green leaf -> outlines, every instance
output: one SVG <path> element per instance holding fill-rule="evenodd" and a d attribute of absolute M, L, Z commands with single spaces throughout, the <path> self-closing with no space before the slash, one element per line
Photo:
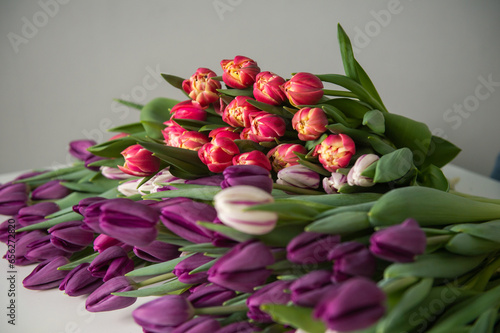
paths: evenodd
<path fill-rule="evenodd" d="M 74 192 L 61 199 L 54 201 L 59 207 L 60 211 L 66 209 L 71 209 L 71 210 L 67 210 L 72 212 L 72 206 L 78 204 L 81 200 L 96 195 L 93 193 L 86 193 Z M 98 192 L 101 193 L 103 192 Z"/>
<path fill-rule="evenodd" d="M 210 230 L 215 231 L 224 235 L 229 238 L 239 242 L 244 242 L 246 241 L 254 238 L 254 236 L 238 231 L 232 228 L 222 224 L 216 224 L 212 222 L 206 222 L 200 221 L 196 223 Z"/>
<path fill-rule="evenodd" d="M 270 314 L 274 321 L 285 325 L 289 325 L 297 329 L 301 329 L 309 333 L 324 333 L 326 329 L 325 325 L 320 321 L 313 319 L 313 308 L 308 308 L 300 307 L 292 305 L 270 304 L 261 305 L 261 310 Z"/>
<path fill-rule="evenodd" d="M 483 333 L 488 332 L 486 333 L 493 332 L 493 331 L 497 317 L 498 310 L 498 306 L 489 309 L 484 312 L 479 316 L 471 329 L 469 333 Z"/>
<path fill-rule="evenodd" d="M 378 134 L 383 134 L 385 131 L 385 120 L 384 115 L 381 111 L 377 110 L 371 110 L 366 113 L 365 113 L 362 124 L 367 126 L 368 127 L 373 131 Z"/>
<path fill-rule="evenodd" d="M 219 128 L 226 127 L 228 127 L 222 124 L 209 124 L 202 126 L 199 130 L 200 132 L 207 131 L 211 131 Z"/>
<path fill-rule="evenodd" d="M 500 238 L 495 241 L 489 240 L 482 238 L 477 237 L 464 233 L 459 233 L 452 238 L 446 245 L 446 250 L 453 253 L 468 256 L 474 256 L 491 253 L 500 250 Z"/>
<path fill-rule="evenodd" d="M 146 199 L 155 199 L 168 198 L 183 197 L 200 200 L 213 200 L 214 196 L 221 191 L 221 188 L 217 186 L 201 186 L 199 185 L 194 187 L 175 190 L 163 191 L 158 192 L 149 194 L 143 197 Z"/>
<path fill-rule="evenodd" d="M 88 172 L 91 170 L 87 170 L 83 164 L 73 166 L 45 172 L 41 174 L 15 181 L 15 183 L 29 183 L 33 182 L 42 181 L 46 182 L 50 180 L 61 179 L 61 177 L 71 174 L 76 174 L 80 175 L 82 171 L 83 172 Z"/>
<path fill-rule="evenodd" d="M 380 198 L 383 194 L 375 193 L 370 193 L 341 194 L 309 195 L 291 196 L 290 199 L 297 199 L 303 201 L 313 202 L 331 206 L 332 207 L 348 206 L 358 204 L 369 202 L 374 202 Z"/>
<path fill-rule="evenodd" d="M 387 112 L 387 110 L 379 94 L 371 80 L 365 71 L 360 64 L 356 61 L 355 65 L 359 80 L 359 81 L 364 88 L 369 92 L 374 99 L 378 101 L 383 108 L 381 110 Z"/>
<path fill-rule="evenodd" d="M 232 97 L 243 96 L 253 97 L 253 91 L 250 87 L 249 89 L 217 89 L 218 92 L 224 95 Z"/>
<path fill-rule="evenodd" d="M 474 224 L 470 223 L 468 224 L 461 224 L 453 225 L 449 230 L 455 232 L 459 232 L 466 233 L 473 236 L 493 241 L 500 241 L 500 220 L 494 220 L 489 222 Z"/>
<path fill-rule="evenodd" d="M 69 213 L 55 217 L 56 218 L 49 219 L 45 221 L 27 226 L 16 230 L 16 232 L 29 231 L 43 229 L 48 229 L 58 224 L 69 221 L 76 221 L 81 220 L 84 218 L 79 214 L 72 211 Z"/>
<path fill-rule="evenodd" d="M 442 251 L 429 254 L 425 254 L 417 257 L 417 261 L 410 263 L 395 263 L 386 268 L 384 275 L 385 278 L 405 277 L 412 276 L 426 278 L 455 278 L 470 271 L 478 266 L 482 263 L 486 256 L 462 256 Z"/>
<path fill-rule="evenodd" d="M 93 261 L 99 254 L 100 253 L 94 253 L 90 255 L 75 261 L 69 263 L 65 265 L 58 267 L 57 270 L 71 270 L 79 265 L 83 263 L 89 263 Z"/>
<path fill-rule="evenodd" d="M 378 153 L 382 155 L 388 154 L 394 151 L 395 151 L 395 149 L 393 145 L 385 140 L 378 136 L 368 136 L 368 141 L 374 150 Z"/>
<path fill-rule="evenodd" d="M 385 115 L 385 136 L 398 148 L 408 147 L 412 152 L 415 165 L 418 167 L 422 164 L 429 150 L 429 146 L 432 140 L 432 134 L 426 124 L 399 115 L 386 113 Z"/>
<path fill-rule="evenodd" d="M 358 129 L 353 129 L 345 126 L 341 124 L 337 123 L 338 124 L 331 124 L 326 126 L 327 129 L 331 132 L 335 134 L 345 134 L 354 140 L 356 144 L 360 143 L 358 144 L 370 145 L 370 142 L 368 138 L 375 135 L 376 134 L 370 133 L 370 132 Z"/>
<path fill-rule="evenodd" d="M 148 136 L 155 139 L 163 139 L 163 134 L 162 136 L 161 130 L 165 128 L 164 122 L 170 119 L 170 111 L 172 107 L 179 103 L 179 101 L 167 98 L 156 98 L 147 103 L 141 110 L 140 120 L 144 127 Z"/>
<path fill-rule="evenodd" d="M 371 228 L 367 213 L 363 211 L 343 211 L 317 220 L 305 228 L 306 231 L 330 234 L 347 234 L 356 232 Z"/>
<path fill-rule="evenodd" d="M 279 224 L 270 232 L 266 234 L 257 236 L 256 237 L 269 246 L 276 247 L 286 247 L 289 242 L 295 237 L 304 231 L 304 223 L 282 223 L 284 224 Z"/>
<path fill-rule="evenodd" d="M 169 281 L 163 284 L 157 286 L 145 288 L 141 288 L 141 289 L 123 292 L 117 292 L 111 293 L 112 295 L 126 297 L 137 297 L 154 296 L 158 296 L 165 295 L 172 292 L 189 288 L 193 285 L 181 283 L 176 278 L 175 280 Z"/>
<path fill-rule="evenodd" d="M 278 115 L 282 117 L 290 119 L 294 116 L 281 107 L 280 107 L 265 103 L 254 100 L 248 99 L 248 103 L 254 106 L 263 111 L 265 111 L 272 114 Z"/>
<path fill-rule="evenodd" d="M 345 72 L 347 76 L 360 83 L 357 72 L 356 66 L 356 62 L 350 40 L 348 36 L 343 29 L 339 23 L 338 26 L 338 38 L 342 60 Z"/>
<path fill-rule="evenodd" d="M 180 251 L 184 252 L 193 253 L 191 252 L 200 253 L 219 254 L 223 254 L 230 250 L 227 248 L 214 246 L 212 243 L 201 243 L 199 244 L 194 244 L 185 246 L 180 249 Z"/>
<path fill-rule="evenodd" d="M 412 160 L 413 158 L 412 152 L 407 148 L 403 148 L 395 151 L 391 153 L 384 155 L 377 161 L 375 174 L 374 179 L 375 183 L 389 182 L 400 178 L 407 174 L 413 166 Z"/>
<path fill-rule="evenodd" d="M 96 161 L 88 164 L 88 166 L 95 167 L 99 167 L 103 166 L 115 168 L 118 166 L 116 165 L 123 165 L 125 161 L 125 160 L 122 155 L 122 157 L 114 158 L 108 158 Z"/>
<path fill-rule="evenodd" d="M 349 125 L 345 118 L 345 116 L 340 110 L 333 106 L 329 105 L 322 105 L 321 107 L 327 116 L 331 117 L 336 123 L 339 123 L 347 127 L 349 127 Z"/>
<path fill-rule="evenodd" d="M 365 113 L 369 111 L 370 109 L 368 106 L 359 101 L 351 99 L 343 98 L 337 98 L 331 99 L 322 104 L 327 104 L 335 107 L 343 112 L 347 116 L 351 118 L 359 119 L 363 119 Z"/>
<path fill-rule="evenodd" d="M 427 155 L 422 167 L 432 164 L 440 168 L 444 166 L 450 162 L 460 153 L 461 149 L 456 146 L 452 143 L 440 137 L 432 136 L 431 141 Z"/>
<path fill-rule="evenodd" d="M 449 191 L 449 184 L 448 180 L 440 168 L 434 165 L 429 165 L 428 167 L 421 171 L 418 175 L 417 179 L 418 185 L 437 189 L 443 191 Z"/>
<path fill-rule="evenodd" d="M 170 84 L 174 87 L 179 89 L 182 90 L 182 83 L 184 80 L 183 78 L 173 75 L 162 73 L 161 72 L 161 76 Z"/>
<path fill-rule="evenodd" d="M 112 128 L 107 131 L 113 132 L 117 132 L 130 134 L 134 134 L 138 133 L 143 132 L 145 131 L 144 126 L 139 122 L 135 122 L 137 123 L 132 123 Z"/>
<path fill-rule="evenodd" d="M 117 139 L 106 141 L 88 148 L 88 151 L 95 155 L 103 157 L 113 158 L 122 157 L 121 152 L 128 147 L 137 143 L 137 139 L 130 137 L 123 137 Z"/>
<path fill-rule="evenodd" d="M 143 106 L 143 105 L 120 99 L 112 99 L 115 101 L 126 106 L 139 110 L 142 110 Z"/>
<path fill-rule="evenodd" d="M 172 272 L 177 264 L 185 259 L 189 257 L 194 254 L 188 254 L 188 255 L 157 264 L 153 264 L 148 266 L 136 269 L 124 275 L 130 277 L 134 277 L 154 275 L 158 275 Z"/>

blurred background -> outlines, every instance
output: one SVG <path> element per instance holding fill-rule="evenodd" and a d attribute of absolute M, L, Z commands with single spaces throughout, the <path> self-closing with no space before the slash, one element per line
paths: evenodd
<path fill-rule="evenodd" d="M 0 153 L 0 173 L 62 165 L 72 161 L 67 152 L 69 141 L 88 138 L 101 142 L 112 136 L 106 129 L 138 120 L 138 112 L 118 105 L 112 98 L 120 98 L 143 104 L 158 96 L 185 99 L 183 95 L 160 77 L 161 72 L 188 78 L 200 67 L 207 67 L 221 74 L 220 61 L 240 54 L 255 59 L 262 70 L 269 70 L 287 78 L 293 72 L 344 73 L 337 41 L 337 23 L 341 23 L 351 39 L 358 60 L 372 78 L 389 111 L 426 123 L 434 133 L 453 142 L 464 150 L 452 163 L 487 176 L 491 174 L 500 146 L 500 44 L 497 39 L 500 28 L 500 1 L 443 0 L 439 1 L 387 0 L 382 1 L 344 0 L 191 0 L 187 1 L 81 0 L 0 1 Z"/>

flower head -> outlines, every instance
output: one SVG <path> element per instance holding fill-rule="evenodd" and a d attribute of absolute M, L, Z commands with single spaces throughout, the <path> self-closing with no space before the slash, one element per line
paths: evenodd
<path fill-rule="evenodd" d="M 120 170 L 128 174 L 141 177 L 149 176 L 153 174 L 159 170 L 160 166 L 160 160 L 156 157 L 149 151 L 138 144 L 131 146 L 127 148 L 121 153 L 125 159 L 125 164 L 122 166 L 117 166 Z"/>
<path fill-rule="evenodd" d="M 269 151 L 267 154 L 268 159 L 269 159 L 274 170 L 277 172 L 282 169 L 294 165 L 299 164 L 298 162 L 299 158 L 294 153 L 307 154 L 307 149 L 303 146 L 298 144 L 284 143 L 285 144 L 280 144 Z"/>
<path fill-rule="evenodd" d="M 194 309 L 190 302 L 183 296 L 179 295 L 166 295 L 146 303 L 140 306 L 133 311 L 132 315 L 135 321 L 138 325 L 142 326 L 145 331 L 150 332 L 168 332 L 169 328 L 174 328 L 190 320 L 194 315 Z"/>
<path fill-rule="evenodd" d="M 207 119 L 207 113 L 204 109 L 201 104 L 196 101 L 191 100 L 187 100 L 176 104 L 177 105 L 173 106 L 170 112 L 171 114 L 171 118 L 178 119 L 186 119 L 204 121 Z"/>
<path fill-rule="evenodd" d="M 244 89 L 251 86 L 255 82 L 257 74 L 260 72 L 260 69 L 255 61 L 247 57 L 238 55 L 233 59 L 228 59 L 222 60 L 220 64 L 222 68 L 223 72 L 222 77 L 225 84 L 230 87 L 238 89 Z"/>
<path fill-rule="evenodd" d="M 250 124 L 250 130 L 247 135 L 250 140 L 257 142 L 269 142 L 274 141 L 284 135 L 286 130 L 286 124 L 283 118 L 277 115 L 262 111 L 254 113 L 249 116 Z"/>
<path fill-rule="evenodd" d="M 346 167 L 349 163 L 356 150 L 354 142 L 350 137 L 344 134 L 340 134 L 336 135 L 332 134 L 315 147 L 313 156 L 318 156 L 320 162 L 326 170 L 333 172 L 338 169 Z"/>
<path fill-rule="evenodd" d="M 313 105 L 318 103 L 323 96 L 323 84 L 321 80 L 316 76 L 309 73 L 302 72 L 295 74 L 292 78 L 282 85 L 282 88 L 291 104 L 295 106 L 304 105 Z"/>
<path fill-rule="evenodd" d="M 260 72 L 256 77 L 256 80 L 253 86 L 253 93 L 256 100 L 265 103 L 273 105 L 280 105 L 288 99 L 285 94 L 282 90 L 280 86 L 284 84 L 285 80 L 281 77 L 274 73 L 268 71 L 264 72 Z"/>
<path fill-rule="evenodd" d="M 261 111 L 247 101 L 254 100 L 250 97 L 244 96 L 237 96 L 226 106 L 222 115 L 222 119 L 228 124 L 234 127 L 250 127 L 250 115 Z"/>
<path fill-rule="evenodd" d="M 198 68 L 194 74 L 189 79 L 182 82 L 182 88 L 189 96 L 192 99 L 204 106 L 214 103 L 219 99 L 219 94 L 216 90 L 221 88 L 220 82 L 212 79 L 217 74 L 211 70 L 207 68 Z"/>
<path fill-rule="evenodd" d="M 298 133 L 299 139 L 305 141 L 318 139 L 326 130 L 326 125 L 328 125 L 328 120 L 324 112 L 321 108 L 310 107 L 306 107 L 301 109 L 295 113 L 292 119 L 292 126 Z"/>
<path fill-rule="evenodd" d="M 227 167 L 232 165 L 232 160 L 235 155 L 239 154 L 239 148 L 234 141 L 226 137 L 217 137 L 210 142 L 203 145 L 201 149 L 198 151 L 198 155 L 201 161 L 208 166 L 209 170 L 213 172 L 218 173 L 222 172 Z"/>
<path fill-rule="evenodd" d="M 374 154 L 366 154 L 359 156 L 354 165 L 349 172 L 347 177 L 347 181 L 350 186 L 356 186 L 369 187 L 374 185 L 373 179 L 362 175 L 363 171 L 369 166 L 379 160 L 378 156 Z"/>
<path fill-rule="evenodd" d="M 233 159 L 233 166 L 240 165 L 253 165 L 258 166 L 270 171 L 272 170 L 271 164 L 266 155 L 262 152 L 257 150 L 252 150 L 254 151 L 247 152 L 237 155 Z"/>

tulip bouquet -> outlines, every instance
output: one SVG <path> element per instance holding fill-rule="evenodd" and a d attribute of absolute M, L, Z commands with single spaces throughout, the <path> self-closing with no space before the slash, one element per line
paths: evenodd
<path fill-rule="evenodd" d="M 500 301 L 500 201 L 454 192 L 440 169 L 460 152 L 454 144 L 433 135 L 425 124 L 388 112 L 369 77 L 355 59 L 349 39 L 339 25 L 338 34 L 345 75 L 296 73 L 289 80 L 259 68 L 255 61 L 243 56 L 221 61 L 222 77 L 203 67 L 188 79 L 162 74 L 168 83 L 187 94 L 186 102 L 159 97 L 142 106 L 123 100 L 118 101 L 140 111 L 140 121 L 111 129 L 119 134 L 101 144 L 86 140 L 70 142 L 70 152 L 78 161 L 66 168 L 27 173 L 0 187 L 0 214 L 13 216 L 2 224 L 0 238 L 8 244 L 14 229 L 16 246 L 4 256 L 14 265 L 37 265 L 22 285 L 35 290 L 58 288 L 70 296 L 86 295 L 86 309 L 93 312 L 117 310 L 134 304 L 138 297 L 152 297 L 150 301 L 133 310 L 134 321 L 146 332 L 218 332 L 311 332 L 497 332 Z M 341 90 L 326 89 L 325 84 L 340 86 Z"/>

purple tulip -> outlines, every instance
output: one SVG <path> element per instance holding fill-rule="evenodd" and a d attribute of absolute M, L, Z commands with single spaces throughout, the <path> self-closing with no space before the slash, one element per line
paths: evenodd
<path fill-rule="evenodd" d="M 273 321 L 270 315 L 260 309 L 261 305 L 270 303 L 275 304 L 287 304 L 291 299 L 291 295 L 287 292 L 292 281 L 277 280 L 259 289 L 246 300 L 248 308 L 247 316 L 251 319 L 257 322 L 268 323 Z"/>
<path fill-rule="evenodd" d="M 247 321 L 243 321 L 241 322 L 235 322 L 226 326 L 225 326 L 214 332 L 217 333 L 247 333 L 260 332 L 261 330 L 259 328 Z"/>
<path fill-rule="evenodd" d="M 180 254 L 179 249 L 181 247 L 156 240 L 151 243 L 151 244 L 144 246 L 139 247 L 135 246 L 133 250 L 137 257 L 149 262 L 154 262 L 156 263 L 168 261 L 179 257 Z"/>
<path fill-rule="evenodd" d="M 23 286 L 28 289 L 35 290 L 45 290 L 54 288 L 58 287 L 61 282 L 70 271 L 57 270 L 57 268 L 66 264 L 70 261 L 65 257 L 60 256 L 50 259 L 44 261 L 38 264 L 35 268 L 23 281 Z"/>
<path fill-rule="evenodd" d="M 21 180 L 33 177 L 47 172 L 48 171 L 30 171 L 25 173 L 24 173 L 16 177 L 14 180 L 15 181 Z"/>
<path fill-rule="evenodd" d="M 215 259 L 211 257 L 205 256 L 201 253 L 197 253 L 183 260 L 176 265 L 173 272 L 178 278 L 179 282 L 187 284 L 195 284 L 202 283 L 207 281 L 208 273 L 206 272 L 201 272 L 190 274 L 191 271 L 197 268 L 202 265 Z"/>
<path fill-rule="evenodd" d="M 73 211 L 78 213 L 83 216 L 83 221 L 85 224 L 85 228 L 92 230 L 97 233 L 102 233 L 99 222 L 100 210 L 100 206 L 109 200 L 99 197 L 89 197 L 91 198 L 82 199 L 77 205 L 73 206 Z"/>
<path fill-rule="evenodd" d="M 93 246 L 94 250 L 100 253 L 107 249 L 108 248 L 113 246 L 117 246 L 121 247 L 127 252 L 128 252 L 133 249 L 133 247 L 122 242 L 116 239 L 104 234 L 100 234 L 94 239 Z"/>
<path fill-rule="evenodd" d="M 426 236 L 424 232 L 419 226 L 416 220 L 410 218 L 406 220 L 399 225 L 395 225 L 375 232 L 370 238 L 370 249 L 372 253 L 381 258 L 393 262 L 402 262 L 402 263 L 414 261 L 416 255 L 424 254 L 426 247 Z"/>
<path fill-rule="evenodd" d="M 218 259 L 216 263 L 208 271 L 209 276 L 208 281 L 236 291 L 247 292 L 253 292 L 253 288 L 263 284 L 271 274 L 273 272 L 265 267 L 274 263 L 274 258 L 270 249 L 264 244 L 256 240 L 250 240 L 239 244 L 234 247 L 228 252 Z"/>
<path fill-rule="evenodd" d="M 66 251 L 58 248 L 53 245 L 50 241 L 51 237 L 50 235 L 46 235 L 38 238 L 32 241 L 28 244 L 26 244 L 26 249 L 25 258 L 35 262 L 39 262 L 56 257 L 61 256 L 67 257 L 71 256 L 71 252 Z"/>
<path fill-rule="evenodd" d="M 300 188 L 309 189 L 315 189 L 319 187 L 320 181 L 320 176 L 319 174 L 304 166 L 299 164 L 290 166 L 280 170 L 277 175 L 278 178 L 276 182 L 278 184 L 286 185 Z"/>
<path fill-rule="evenodd" d="M 347 184 L 347 176 L 340 173 L 339 173 L 333 172 L 330 177 L 325 177 L 322 182 L 323 188 L 327 194 L 336 194 L 343 186 Z"/>
<path fill-rule="evenodd" d="M 135 289 L 127 278 L 123 276 L 118 276 L 107 281 L 99 287 L 86 298 L 86 309 L 90 312 L 97 312 L 110 311 L 125 308 L 135 303 L 138 298 L 112 295 L 112 293 L 130 291 Z"/>
<path fill-rule="evenodd" d="M 220 328 L 220 325 L 218 321 L 211 317 L 205 316 L 199 316 L 188 321 L 176 327 L 171 333 L 201 333 L 214 332 Z"/>
<path fill-rule="evenodd" d="M 232 247 L 238 244 L 238 242 L 217 231 L 213 231 L 212 245 L 213 245 L 217 247 Z M 212 222 L 215 224 L 223 224 L 218 217 Z"/>
<path fill-rule="evenodd" d="M 167 295 L 144 304 L 133 311 L 132 315 L 136 323 L 142 327 L 144 331 L 151 332 L 169 332 L 169 329 L 174 328 L 190 320 L 194 315 L 194 308 L 184 296 L 178 295 Z"/>
<path fill-rule="evenodd" d="M 194 243 L 210 243 L 213 237 L 213 232 L 196 224 L 199 221 L 206 221 L 213 222 L 217 215 L 215 209 L 211 206 L 207 204 L 190 200 L 188 201 L 183 201 L 175 205 L 171 205 L 167 206 L 162 209 L 160 218 L 163 223 L 170 231 L 187 240 Z"/>
<path fill-rule="evenodd" d="M 59 210 L 59 206 L 53 202 L 40 202 L 33 205 L 22 208 L 19 210 L 18 221 L 21 226 L 26 226 L 35 224 L 44 221 L 46 216 L 56 212 Z"/>
<path fill-rule="evenodd" d="M 292 282 L 290 286 L 291 298 L 294 304 L 306 307 L 314 307 L 328 289 L 332 287 L 331 276 L 331 272 L 326 270 L 314 270 L 307 274 Z"/>
<path fill-rule="evenodd" d="M 336 246 L 340 243 L 340 236 L 336 235 L 331 235 L 312 232 L 303 232 L 291 240 L 287 246 L 287 259 L 293 263 L 302 264 L 313 264 L 328 261 L 328 253 Z"/>
<path fill-rule="evenodd" d="M 273 181 L 268 170 L 260 166 L 254 165 L 234 165 L 226 168 L 223 172 L 224 179 L 222 183 L 220 184 L 222 189 L 229 187 L 241 185 L 249 185 L 257 187 L 269 193 L 271 193 L 273 186 Z"/>
<path fill-rule="evenodd" d="M 0 186 L 0 215 L 7 215 L 12 216 L 18 213 L 19 210 L 27 205 L 28 197 L 28 186 L 23 183 L 16 184 L 8 183 Z"/>
<path fill-rule="evenodd" d="M 107 199 L 100 197 L 90 197 L 80 200 L 78 204 L 73 206 L 73 211 L 83 216 L 85 216 L 87 208 L 94 203 L 107 200 Z"/>
<path fill-rule="evenodd" d="M 224 179 L 223 175 L 217 174 L 212 176 L 206 177 L 204 177 L 192 180 L 186 180 L 185 183 L 186 184 L 207 185 L 212 186 L 221 186 L 221 183 Z"/>
<path fill-rule="evenodd" d="M 104 282 L 105 282 L 117 276 L 121 276 L 133 270 L 134 269 L 134 265 L 133 261 L 129 258 L 127 254 L 123 248 L 116 246 L 114 246 L 107 249 L 102 252 L 95 258 L 93 260 L 88 268 L 92 275 L 92 276 L 102 278 Z"/>
<path fill-rule="evenodd" d="M 341 282 L 356 276 L 370 277 L 374 274 L 376 267 L 376 262 L 375 258 L 369 250 L 363 244 L 353 241 L 349 242 L 345 242 L 335 247 L 329 254 L 329 260 L 334 260 L 334 271 L 332 279 L 336 282 Z"/>
<path fill-rule="evenodd" d="M 74 157 L 78 159 L 83 161 L 87 159 L 89 156 L 93 156 L 94 155 L 87 150 L 90 146 L 95 146 L 96 142 L 92 140 L 74 140 L 76 141 L 71 141 L 69 145 L 70 146 L 69 151 L 70 154 Z"/>
<path fill-rule="evenodd" d="M 39 186 L 32 191 L 31 196 L 31 200 L 51 200 L 60 199 L 70 194 L 72 192 L 68 188 L 62 185 L 60 180 L 53 180 Z"/>
<path fill-rule="evenodd" d="M 76 252 L 80 251 L 84 249 L 93 242 L 94 238 L 94 234 L 92 231 L 82 228 L 83 223 L 80 221 L 67 221 L 69 222 L 64 222 L 52 227 L 48 231 L 51 236 L 50 242 L 57 248 L 70 252 Z"/>
<path fill-rule="evenodd" d="M 100 166 L 91 166 L 92 163 L 105 159 L 105 158 L 99 156 L 93 155 L 89 155 L 84 161 L 84 166 L 88 169 L 96 172 L 100 170 Z"/>
<path fill-rule="evenodd" d="M 215 284 L 209 284 L 205 283 L 198 286 L 193 289 L 191 294 L 187 298 L 193 305 L 196 308 L 220 306 L 226 301 L 231 299 L 235 297 L 236 293 L 232 290 L 230 290 Z"/>
<path fill-rule="evenodd" d="M 21 235 L 23 236 L 16 235 L 15 261 L 15 265 L 19 266 L 23 266 L 31 264 L 37 262 L 36 260 L 31 260 L 26 258 L 26 254 L 30 249 L 29 245 L 36 242 L 41 239 L 45 239 L 47 235 L 46 233 L 40 230 L 34 230 Z M 7 251 L 6 257 L 9 253 Z"/>
<path fill-rule="evenodd" d="M 101 278 L 93 277 L 88 270 L 89 263 L 82 263 L 70 271 L 69 273 L 59 285 L 59 290 L 64 290 L 67 295 L 72 296 L 77 296 L 86 295 L 92 293 L 104 283 Z"/>
<path fill-rule="evenodd" d="M 156 225 L 159 218 L 159 212 L 153 208 L 147 206 L 133 201 L 129 199 L 121 198 L 117 198 L 108 200 L 102 204 L 97 203 L 92 205 L 87 209 L 87 213 L 95 204 L 99 205 L 100 214 L 98 224 L 103 233 L 132 246 L 144 246 L 148 245 L 156 239 L 157 233 Z"/>
<path fill-rule="evenodd" d="M 0 242 L 7 243 L 10 239 L 11 241 L 15 240 L 17 241 L 25 234 L 27 234 L 27 232 L 16 232 L 14 235 L 13 231 L 16 230 L 21 227 L 18 220 L 17 216 L 16 216 L 6 220 L 0 224 Z"/>
<path fill-rule="evenodd" d="M 369 327 L 381 318 L 385 313 L 385 308 L 384 304 L 386 297 L 384 293 L 380 290 L 374 282 L 368 279 L 360 277 L 356 277 L 332 288 L 325 295 L 316 307 L 314 313 L 315 318 L 320 319 L 326 324 L 327 328 L 336 331 L 347 331 L 360 330 Z"/>

